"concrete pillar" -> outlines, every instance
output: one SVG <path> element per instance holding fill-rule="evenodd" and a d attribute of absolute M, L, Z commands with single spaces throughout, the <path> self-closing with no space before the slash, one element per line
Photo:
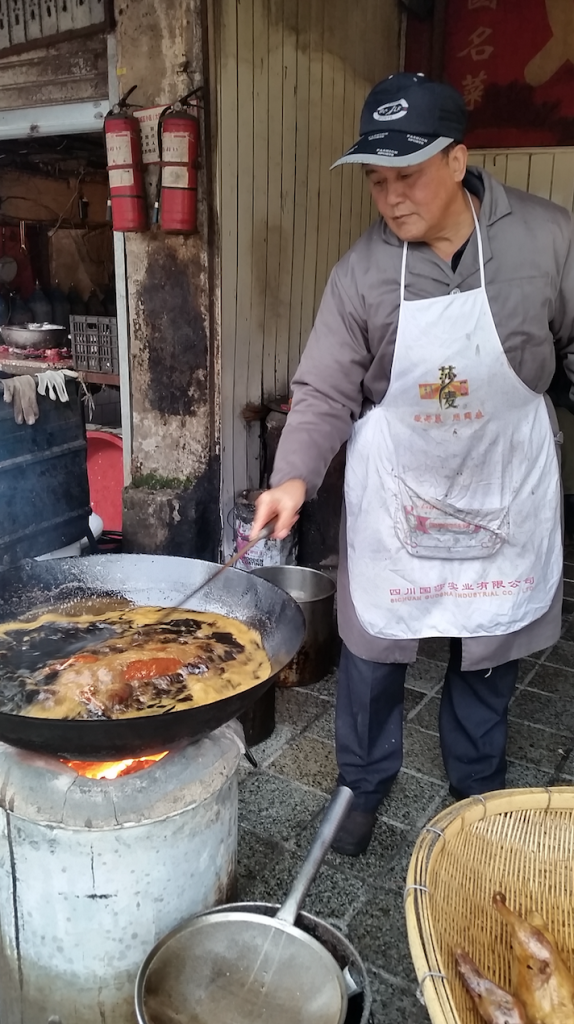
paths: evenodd
<path fill-rule="evenodd" d="M 124 536 L 126 550 L 216 558 L 220 536 L 218 439 L 215 415 L 215 381 L 211 323 L 212 278 L 209 253 L 214 253 L 210 213 L 209 185 L 211 178 L 204 117 L 202 127 L 201 166 L 198 195 L 199 234 L 192 236 L 164 234 L 156 227 L 147 232 L 126 235 L 126 250 L 130 328 L 133 436 L 132 461 L 133 480 L 124 497 Z M 145 107 L 168 104 L 204 82 L 204 43 L 200 0 L 116 0 L 117 48 L 120 92 L 138 84 L 132 100 Z M 152 166 L 147 175 L 148 200 L 153 203 L 158 171 Z"/>

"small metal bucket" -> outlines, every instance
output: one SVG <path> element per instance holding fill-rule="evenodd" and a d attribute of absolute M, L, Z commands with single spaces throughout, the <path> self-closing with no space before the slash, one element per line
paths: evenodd
<path fill-rule="evenodd" d="M 262 578 L 288 593 L 299 605 L 304 613 L 306 630 L 304 642 L 293 660 L 274 677 L 277 686 L 286 687 L 308 685 L 319 682 L 332 670 L 336 659 L 337 641 L 334 620 L 334 601 L 336 586 L 333 580 L 325 574 L 306 567 L 281 565 L 253 569 L 251 574 Z"/>

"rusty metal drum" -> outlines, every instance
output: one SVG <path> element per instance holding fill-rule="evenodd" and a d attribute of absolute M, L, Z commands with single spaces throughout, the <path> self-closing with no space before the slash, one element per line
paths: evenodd
<path fill-rule="evenodd" d="M 286 539 L 281 540 L 270 538 L 260 541 L 238 561 L 237 568 L 250 571 L 256 568 L 271 566 L 295 565 L 297 554 L 297 529 L 295 526 Z M 233 519 L 232 523 L 235 549 L 237 551 L 249 541 L 256 510 L 256 501 L 262 491 L 243 491 L 237 497 L 236 502 L 232 510 Z"/>

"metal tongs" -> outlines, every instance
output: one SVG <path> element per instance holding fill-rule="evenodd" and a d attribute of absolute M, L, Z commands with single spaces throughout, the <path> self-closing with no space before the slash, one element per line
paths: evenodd
<path fill-rule="evenodd" d="M 182 607 L 203 588 L 214 581 L 217 577 L 227 569 L 233 567 L 234 564 L 242 558 L 258 543 L 271 537 L 277 525 L 277 521 L 275 517 L 252 539 L 238 549 L 236 553 L 213 573 L 204 580 L 174 606 L 163 608 L 158 614 L 155 621 L 160 622 L 164 621 L 172 615 L 177 609 Z"/>

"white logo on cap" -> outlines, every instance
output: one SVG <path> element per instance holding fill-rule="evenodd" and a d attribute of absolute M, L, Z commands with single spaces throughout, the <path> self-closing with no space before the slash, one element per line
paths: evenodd
<path fill-rule="evenodd" d="M 404 98 L 394 102 L 385 104 L 378 108 L 373 114 L 373 119 L 380 121 L 387 121 L 401 118 L 407 114 L 409 107 L 408 103 Z"/>

